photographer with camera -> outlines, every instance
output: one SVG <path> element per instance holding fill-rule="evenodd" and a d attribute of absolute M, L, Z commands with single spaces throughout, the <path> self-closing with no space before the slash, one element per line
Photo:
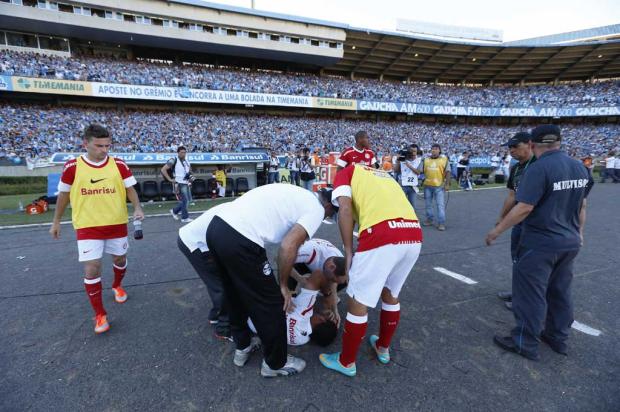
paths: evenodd
<path fill-rule="evenodd" d="M 186 223 L 194 220 L 189 217 L 187 208 L 191 194 L 191 184 L 195 179 L 191 172 L 191 166 L 189 162 L 186 158 L 187 151 L 185 147 L 179 146 L 177 150 L 177 157 L 169 159 L 167 163 L 162 167 L 161 172 L 164 178 L 174 184 L 174 190 L 179 202 L 175 208 L 170 210 L 171 215 L 175 220 L 179 220 L 178 214 L 181 213 L 181 222 Z"/>
<path fill-rule="evenodd" d="M 416 203 L 416 196 L 418 192 L 418 175 L 422 172 L 420 171 L 422 159 L 418 155 L 418 146 L 414 144 L 400 151 L 394 169 L 395 173 L 399 175 L 400 179 L 400 184 L 411 206 L 415 209 Z"/>
<path fill-rule="evenodd" d="M 313 191 L 313 184 L 316 178 L 315 168 L 316 166 L 314 157 L 310 156 L 310 148 L 304 148 L 302 152 L 300 171 L 300 176 L 302 183 L 302 187 L 307 190 Z"/>

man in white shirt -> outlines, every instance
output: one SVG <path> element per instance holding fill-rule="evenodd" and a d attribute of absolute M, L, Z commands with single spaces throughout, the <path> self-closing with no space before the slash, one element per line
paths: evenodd
<path fill-rule="evenodd" d="M 415 210 L 416 202 L 416 197 L 419 190 L 419 179 L 418 177 L 421 172 L 421 166 L 422 158 L 417 156 L 418 150 L 417 145 L 411 145 L 408 156 L 406 156 L 405 160 L 398 160 L 395 166 L 395 171 L 400 175 L 400 184 L 411 205 Z"/>
<path fill-rule="evenodd" d="M 620 183 L 620 156 L 619 156 L 617 157 L 616 157 L 614 165 L 615 173 L 615 179 L 616 177 L 615 183 Z"/>
<path fill-rule="evenodd" d="M 616 164 L 618 159 L 615 155 L 615 150 L 610 150 L 607 157 L 600 162 L 604 165 L 604 170 L 601 171 L 601 178 L 600 183 L 606 183 L 607 178 L 611 178 L 612 182 L 616 183 L 620 182 L 620 177 L 616 175 Z"/>
<path fill-rule="evenodd" d="M 298 187 L 290 185 L 265 185 L 252 190 L 233 202 L 224 204 L 214 212 L 205 232 L 204 228 L 193 230 L 196 246 L 206 238 L 206 249 L 210 251 L 221 275 L 229 314 L 232 336 L 237 348 L 233 361 L 238 366 L 244 366 L 255 347 L 251 340 L 251 332 L 247 325 L 248 317 L 252 318 L 263 345 L 265 359 L 261 367 L 261 375 L 265 377 L 286 376 L 301 372 L 306 366 L 303 360 L 287 355 L 286 324 L 286 313 L 293 311 L 292 296 L 287 286 L 289 276 L 296 259 L 299 247 L 309 238 L 313 236 L 325 218 L 333 215 L 338 209 L 331 204 L 331 190 L 322 189 L 317 195 Z M 265 244 L 280 244 L 278 255 L 279 286 L 265 252 Z"/>
<path fill-rule="evenodd" d="M 186 157 L 187 151 L 185 147 L 179 146 L 177 149 L 177 157 L 171 159 L 162 167 L 161 172 L 164 178 L 174 184 L 175 192 L 179 198 L 179 202 L 176 207 L 170 210 L 171 215 L 175 220 L 179 219 L 178 215 L 181 214 L 181 221 L 184 223 L 192 221 L 188 213 L 188 205 L 191 199 L 191 190 L 190 185 L 193 178 L 191 171 L 191 166 Z M 174 176 L 171 176 L 170 172 L 174 173 Z"/>

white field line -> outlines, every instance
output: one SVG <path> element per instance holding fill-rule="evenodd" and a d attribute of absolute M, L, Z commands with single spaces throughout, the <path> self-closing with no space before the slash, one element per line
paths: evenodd
<path fill-rule="evenodd" d="M 477 284 L 478 282 L 474 280 L 460 274 L 453 272 L 442 267 L 434 267 L 433 269 L 438 272 L 458 280 L 462 282 L 470 285 Z"/>
<path fill-rule="evenodd" d="M 573 321 L 572 328 L 577 330 L 583 333 L 593 336 L 599 336 L 603 333 L 599 330 L 591 327 L 587 325 L 581 323 L 577 321 Z"/>

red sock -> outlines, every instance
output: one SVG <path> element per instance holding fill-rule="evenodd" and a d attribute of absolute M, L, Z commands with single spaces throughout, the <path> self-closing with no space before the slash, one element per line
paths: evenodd
<path fill-rule="evenodd" d="M 103 306 L 102 297 L 102 289 L 101 278 L 91 279 L 84 278 L 85 289 L 96 315 L 106 315 L 106 312 Z"/>
<path fill-rule="evenodd" d="M 393 336 L 397 328 L 400 317 L 400 304 L 391 305 L 382 302 L 382 310 L 380 316 L 380 329 L 379 338 L 376 345 L 383 348 L 389 348 Z"/>
<path fill-rule="evenodd" d="M 366 332 L 367 326 L 367 315 L 363 316 L 357 316 L 347 313 L 344 329 L 342 344 L 342 351 L 339 359 L 341 364 L 345 367 L 355 362 L 359 347 Z"/>
<path fill-rule="evenodd" d="M 121 268 L 115 265 L 113 265 L 114 277 L 113 286 L 111 287 L 116 288 L 120 286 L 126 272 L 127 266 L 127 262 L 125 262 L 125 266 Z"/>

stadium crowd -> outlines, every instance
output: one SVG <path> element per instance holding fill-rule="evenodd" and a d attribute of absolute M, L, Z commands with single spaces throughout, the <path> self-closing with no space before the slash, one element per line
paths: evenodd
<path fill-rule="evenodd" d="M 409 83 L 368 79 L 353 80 L 334 76 L 321 76 L 305 73 L 284 73 L 273 71 L 226 68 L 222 70 L 209 65 L 190 63 L 176 64 L 158 61 L 134 60 L 106 57 L 54 56 L 13 51 L 0 51 L 0 74 L 76 80 L 159 86 L 184 86 L 193 88 L 295 95 L 303 95 L 388 101 L 404 101 L 421 104 L 464 106 L 508 107 L 557 106 L 563 107 L 620 105 L 620 81 L 550 85 L 473 87 L 419 83 Z"/>
<path fill-rule="evenodd" d="M 16 104 L 4 102 L 0 109 L 0 158 L 14 156 L 24 157 L 35 156 L 45 157 L 57 151 L 74 151 L 80 148 L 83 127 L 92 122 L 104 123 L 112 132 L 115 140 L 113 152 L 173 152 L 180 143 L 186 144 L 191 151 L 214 152 L 234 151 L 242 147 L 256 146 L 269 148 L 280 154 L 295 152 L 301 147 L 308 146 L 315 152 L 339 151 L 351 144 L 353 135 L 359 130 L 366 130 L 370 136 L 373 148 L 379 154 L 395 153 L 405 145 L 414 142 L 427 152 L 434 143 L 442 145 L 445 153 L 460 153 L 467 150 L 476 155 L 492 155 L 507 150 L 500 145 L 519 130 L 528 130 L 531 125 L 503 126 L 382 120 L 378 121 L 330 118 L 326 117 L 297 117 L 269 116 L 251 113 L 240 115 L 182 111 L 173 112 L 100 109 L 68 106 L 54 107 Z M 562 124 L 562 131 L 566 147 L 577 156 L 593 155 L 598 156 L 620 146 L 620 124 L 587 124 Z"/>

